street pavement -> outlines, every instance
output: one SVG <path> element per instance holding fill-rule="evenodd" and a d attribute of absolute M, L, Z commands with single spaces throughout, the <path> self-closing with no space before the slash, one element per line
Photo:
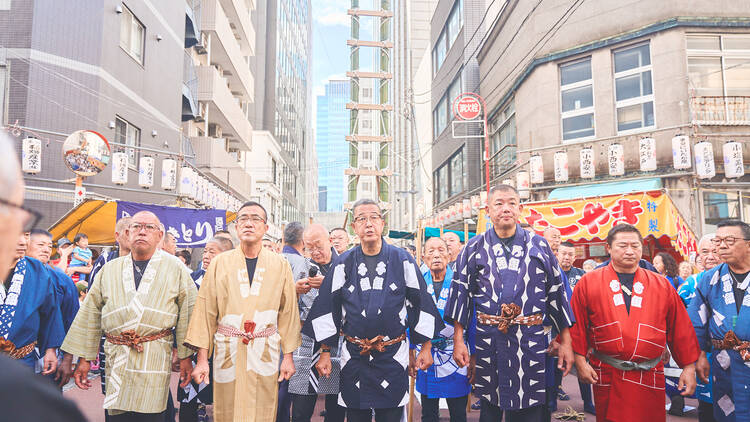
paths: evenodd
<path fill-rule="evenodd" d="M 103 400 L 98 375 L 92 381 L 92 387 L 86 391 L 81 390 L 71 383 L 65 388 L 64 397 L 74 401 L 90 422 L 104 422 L 104 412 L 102 408 Z M 575 411 L 583 412 L 583 404 L 576 378 L 570 375 L 563 379 L 563 389 L 571 397 L 571 401 L 558 401 L 558 410 L 565 410 L 567 406 L 571 406 Z M 667 415 L 667 421 L 673 422 L 697 420 L 697 410 L 693 410 L 680 417 Z M 324 407 L 324 399 L 322 395 L 318 400 L 313 418 L 313 422 L 322 422 L 323 418 L 319 416 L 320 412 Z M 470 411 L 467 416 L 468 422 L 477 422 L 479 418 L 479 411 Z M 419 421 L 421 413 L 419 404 L 415 403 L 413 421 Z M 172 375 L 172 389 L 173 397 L 176 397 L 176 390 L 178 378 L 177 374 Z M 449 415 L 447 410 L 441 410 L 441 421 L 449 422 Z M 685 405 L 694 407 L 698 404 L 695 399 L 687 399 Z M 586 413 L 586 422 L 595 422 L 595 416 Z"/>

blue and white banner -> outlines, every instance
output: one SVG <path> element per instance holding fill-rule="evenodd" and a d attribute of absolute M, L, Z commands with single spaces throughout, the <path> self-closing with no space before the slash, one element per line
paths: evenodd
<path fill-rule="evenodd" d="M 177 240 L 177 247 L 201 247 L 214 236 L 216 231 L 226 229 L 226 211 L 214 209 L 194 209 L 143 204 L 131 202 L 118 201 L 116 219 L 132 215 L 141 211 L 150 211 L 156 215 L 169 233 L 173 234 Z"/>

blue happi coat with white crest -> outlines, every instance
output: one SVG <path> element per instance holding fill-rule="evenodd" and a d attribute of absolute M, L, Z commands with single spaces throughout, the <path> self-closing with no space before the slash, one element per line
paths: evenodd
<path fill-rule="evenodd" d="M 386 340 L 398 338 L 408 329 L 411 342 L 421 344 L 434 338 L 445 327 L 414 258 L 405 250 L 388 244 L 382 239 L 382 245 L 374 271 L 368 271 L 361 246 L 357 246 L 341 255 L 334 263 L 332 269 L 326 274 L 303 328 L 303 333 L 328 346 L 336 346 L 340 332 L 348 336 L 363 339 L 372 339 L 382 334 Z M 341 364 L 339 404 L 348 408 L 360 409 L 375 408 L 393 408 L 405 405 L 409 400 L 407 367 L 409 363 L 409 343 L 405 340 L 386 347 L 383 352 L 373 351 L 368 355 L 360 355 L 360 348 L 346 340 L 341 351 Z"/>
<path fill-rule="evenodd" d="M 490 315 L 501 315 L 501 304 L 516 303 L 521 309 L 521 316 L 528 316 L 540 313 L 544 316 L 542 326 L 511 325 L 506 333 L 501 332 L 496 326 L 477 324 L 476 337 L 476 355 L 475 394 L 504 410 L 518 410 L 546 404 L 545 370 L 547 365 L 546 350 L 551 340 L 562 330 L 573 325 L 573 319 L 558 263 L 546 240 L 542 237 L 531 233 L 516 225 L 515 235 L 507 247 L 492 228 L 472 238 L 458 257 L 444 320 L 450 323 L 458 322 L 466 327 L 475 311 Z"/>
<path fill-rule="evenodd" d="M 750 422 L 750 361 L 744 361 L 737 350 L 716 350 L 712 348 L 712 340 L 722 340 L 728 331 L 733 331 L 740 341 L 750 341 L 750 294 L 746 293 L 750 285 L 750 276 L 746 276 L 744 281 L 740 281 L 739 288 L 746 291 L 738 313 L 733 290 L 733 280 L 727 264 L 723 263 L 704 273 L 697 283 L 695 293 L 688 307 L 688 312 L 702 350 L 711 353 L 711 369 L 713 377 L 713 389 L 712 393 L 714 416 L 718 422 Z"/>

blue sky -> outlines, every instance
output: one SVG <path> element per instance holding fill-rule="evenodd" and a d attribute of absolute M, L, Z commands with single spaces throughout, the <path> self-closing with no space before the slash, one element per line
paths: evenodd
<path fill-rule="evenodd" d="M 350 18 L 347 14 L 347 10 L 350 5 L 349 0 L 312 0 L 313 34 L 313 54 L 312 67 L 313 89 L 314 95 L 323 94 L 325 82 L 332 77 L 344 77 L 349 65 L 349 47 L 345 44 L 350 34 Z"/>

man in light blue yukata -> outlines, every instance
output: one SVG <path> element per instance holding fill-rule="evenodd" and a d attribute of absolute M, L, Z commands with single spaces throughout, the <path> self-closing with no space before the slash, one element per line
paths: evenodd
<path fill-rule="evenodd" d="M 750 294 L 746 293 L 750 284 L 750 224 L 737 220 L 726 220 L 717 224 L 717 231 L 712 241 L 717 248 L 719 258 L 723 263 L 706 272 L 696 286 L 695 297 L 691 300 L 688 311 L 702 350 L 701 356 L 696 364 L 696 373 L 704 382 L 708 381 L 709 371 L 713 370 L 713 388 L 712 393 L 714 418 L 721 422 L 750 422 L 750 327 Z M 710 351 L 712 360 L 709 365 L 707 355 Z"/>
<path fill-rule="evenodd" d="M 540 422 L 550 420 L 545 377 L 547 366 L 547 348 L 559 333 L 561 342 L 556 352 L 559 358 L 558 366 L 567 375 L 574 361 L 569 327 L 574 323 L 558 263 L 546 240 L 525 230 L 517 223 L 522 207 L 518 193 L 512 186 L 500 184 L 489 192 L 487 211 L 493 225 L 492 229 L 471 239 L 459 256 L 444 316 L 445 321 L 454 325 L 454 358 L 460 366 L 468 365 L 470 360 L 468 347 L 464 344 L 464 327 L 468 327 L 473 315 L 477 317 L 475 394 L 481 397 L 482 413 L 479 421 L 500 421 L 504 415 L 507 422 L 527 421 Z"/>
<path fill-rule="evenodd" d="M 471 391 L 471 380 L 474 366 L 462 367 L 458 366 L 453 358 L 453 326 L 447 325 L 432 342 L 433 366 L 424 371 L 414 368 L 415 350 L 420 350 L 419 345 L 411 344 L 410 375 L 416 375 L 416 389 L 421 395 L 422 422 L 439 422 L 439 401 L 442 397 L 447 401 L 451 422 L 465 422 L 468 396 Z M 453 271 L 448 262 L 450 254 L 446 241 L 438 237 L 432 237 L 425 242 L 423 261 L 429 269 L 423 273 L 427 287 L 427 292 L 431 294 L 442 318 L 447 301 L 453 275 Z M 472 318 L 466 338 L 469 347 L 473 355 L 474 347 L 474 336 L 476 329 L 475 319 Z"/>

